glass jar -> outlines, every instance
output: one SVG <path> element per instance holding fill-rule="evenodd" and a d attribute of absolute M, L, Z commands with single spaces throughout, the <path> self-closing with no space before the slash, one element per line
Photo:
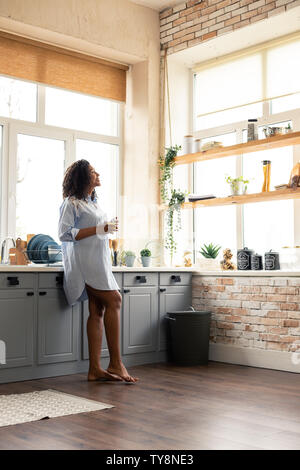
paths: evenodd
<path fill-rule="evenodd" d="M 269 160 L 265 160 L 261 163 L 263 163 L 263 173 L 264 179 L 262 188 L 262 192 L 266 192 L 270 191 L 270 184 L 271 166 L 271 161 Z"/>

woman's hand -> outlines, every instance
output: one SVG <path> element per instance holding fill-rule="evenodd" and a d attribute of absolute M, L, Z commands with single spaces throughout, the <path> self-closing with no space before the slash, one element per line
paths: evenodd
<path fill-rule="evenodd" d="M 104 223 L 106 224 L 98 224 L 96 227 L 96 232 L 98 235 L 109 234 L 113 233 L 117 231 L 118 231 L 118 223 L 116 217 L 109 222 Z"/>

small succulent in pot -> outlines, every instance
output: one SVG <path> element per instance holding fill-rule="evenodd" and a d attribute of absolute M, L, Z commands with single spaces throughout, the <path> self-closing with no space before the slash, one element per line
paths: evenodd
<path fill-rule="evenodd" d="M 201 248 L 199 252 L 206 258 L 209 259 L 215 259 L 218 255 L 221 248 L 221 246 L 214 245 L 211 243 L 208 245 L 204 244 Z"/>
<path fill-rule="evenodd" d="M 148 267 L 150 266 L 151 258 L 151 251 L 149 249 L 145 248 L 140 251 L 141 261 L 141 262 L 144 267 Z"/>
<path fill-rule="evenodd" d="M 127 267 L 132 267 L 134 263 L 135 257 L 136 257 L 134 252 L 132 251 L 125 251 L 125 263 Z"/>

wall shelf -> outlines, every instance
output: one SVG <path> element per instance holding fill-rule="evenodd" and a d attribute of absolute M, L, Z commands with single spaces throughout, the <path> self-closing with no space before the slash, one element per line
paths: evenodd
<path fill-rule="evenodd" d="M 278 200 L 282 200 L 295 199 L 300 198 L 300 189 L 288 189 L 290 188 L 273 191 L 249 194 L 237 196 L 231 196 L 220 198 L 209 199 L 183 203 L 181 207 L 183 209 L 191 209 L 205 207 L 222 206 L 227 205 L 242 204 L 246 204 L 260 202 L 265 202 Z M 164 208 L 167 209 L 166 205 Z"/>
<path fill-rule="evenodd" d="M 266 150 L 282 147 L 300 144 L 300 132 L 290 132 L 292 133 L 281 135 L 277 135 L 264 139 L 252 141 L 231 146 L 219 147 L 209 150 L 175 157 L 175 164 L 178 165 L 221 158 Z"/>

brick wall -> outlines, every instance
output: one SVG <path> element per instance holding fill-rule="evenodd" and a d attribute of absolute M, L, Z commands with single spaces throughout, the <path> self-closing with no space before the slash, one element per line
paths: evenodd
<path fill-rule="evenodd" d="M 192 287 L 193 305 L 195 309 L 208 309 L 212 311 L 211 338 L 212 342 L 243 347 L 292 352 L 300 349 L 300 327 L 300 278 L 293 277 L 287 278 L 276 277 L 272 278 L 256 277 L 220 277 L 193 275 Z"/>
<path fill-rule="evenodd" d="M 192 46 L 242 27 L 246 26 L 274 15 L 282 13 L 292 8 L 300 5 L 300 0 L 201 0 L 191 0 L 164 10 L 160 14 L 160 32 L 161 48 L 164 49 L 168 48 L 168 53 L 172 53 Z"/>

